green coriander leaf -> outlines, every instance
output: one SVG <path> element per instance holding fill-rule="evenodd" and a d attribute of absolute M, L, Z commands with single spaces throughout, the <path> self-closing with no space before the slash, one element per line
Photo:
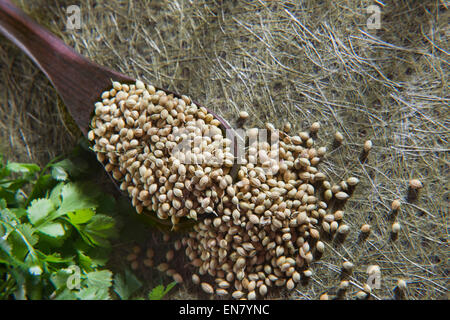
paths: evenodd
<path fill-rule="evenodd" d="M 176 284 L 176 282 L 172 282 L 165 288 L 164 289 L 164 285 L 159 285 L 151 290 L 149 294 L 149 300 L 161 300 Z"/>
<path fill-rule="evenodd" d="M 27 215 L 27 210 L 23 208 L 10 208 L 10 211 L 15 214 L 16 218 L 19 219 L 22 217 Z"/>
<path fill-rule="evenodd" d="M 40 171 L 40 167 L 38 165 L 34 164 L 19 163 L 13 162 L 11 162 L 6 165 L 6 169 L 12 172 L 19 173 L 21 173 L 32 174 Z"/>
<path fill-rule="evenodd" d="M 1 237 L 0 240 L 0 250 L 1 250 L 8 254 L 9 256 L 11 252 L 11 244 L 6 240 Z"/>
<path fill-rule="evenodd" d="M 86 288 L 82 288 L 79 292 L 75 292 L 76 297 L 79 299 L 84 300 L 109 300 L 110 298 L 107 288 L 102 288 L 88 287 Z"/>
<path fill-rule="evenodd" d="M 79 184 L 73 183 L 67 183 L 62 189 L 62 202 L 60 207 L 58 211 L 58 216 L 60 216 L 70 212 L 82 209 L 94 208 L 96 205 L 95 199 L 91 196 L 89 192 Z"/>
<path fill-rule="evenodd" d="M 98 289 L 94 287 L 84 287 L 86 288 L 81 288 L 78 292 L 74 292 L 75 295 L 78 299 L 83 300 L 99 300 L 96 298 L 96 294 L 98 290 Z"/>
<path fill-rule="evenodd" d="M 165 295 L 178 283 L 174 281 L 169 284 L 167 286 L 164 292 L 164 296 Z"/>
<path fill-rule="evenodd" d="M 62 258 L 60 253 L 55 253 L 47 255 L 46 254 L 43 258 L 46 262 L 55 263 L 65 263 L 70 262 L 72 261 L 72 257 L 66 258 Z"/>
<path fill-rule="evenodd" d="M 80 224 L 87 223 L 95 214 L 94 210 L 90 209 L 81 209 L 73 212 L 69 212 L 67 215 L 69 219 L 72 224 Z"/>
<path fill-rule="evenodd" d="M 31 224 L 25 223 L 17 226 L 17 230 L 24 236 L 26 241 L 27 241 L 29 245 L 33 246 L 34 245 L 38 242 L 38 236 L 34 234 L 34 229 Z"/>
<path fill-rule="evenodd" d="M 43 233 L 51 237 L 53 237 L 55 238 L 64 236 L 65 232 L 64 228 L 61 223 L 57 222 L 55 223 L 50 223 L 43 225 L 40 226 L 38 230 L 39 230 L 39 232 Z"/>
<path fill-rule="evenodd" d="M 122 274 L 115 274 L 114 281 L 114 290 L 122 300 L 127 300 L 134 293 L 140 288 L 142 287 L 142 284 L 136 277 L 129 269 L 125 269 L 124 277 Z"/>
<path fill-rule="evenodd" d="M 87 225 L 83 225 L 79 230 L 82 235 L 83 236 L 88 238 L 92 245 L 96 245 L 104 247 L 108 247 L 110 242 L 106 239 L 113 237 L 117 235 L 115 227 L 115 220 L 108 216 L 100 214 L 95 214 Z"/>
<path fill-rule="evenodd" d="M 105 266 L 109 259 L 111 250 L 110 248 L 92 248 L 88 253 L 92 261 L 93 267 Z"/>
<path fill-rule="evenodd" d="M 64 172 L 66 177 L 66 178 L 70 175 L 72 178 L 78 175 L 85 170 L 86 170 L 86 167 L 81 167 L 83 166 L 79 164 L 81 163 L 76 163 L 70 159 L 65 159 L 63 160 L 58 162 L 52 165 L 53 168 L 57 168 L 59 172 Z"/>
<path fill-rule="evenodd" d="M 67 286 L 67 282 L 70 276 L 74 275 L 74 270 L 67 268 L 63 268 L 65 269 L 59 269 L 58 271 L 54 272 L 50 275 L 50 279 L 51 283 L 55 286 L 56 289 L 60 289 L 68 287 Z"/>
<path fill-rule="evenodd" d="M 27 209 L 28 217 L 29 221 L 34 225 L 35 225 L 44 221 L 44 220 L 51 212 L 55 210 L 55 209 L 54 205 L 52 201 L 48 199 L 37 199 L 32 201 L 30 205 Z"/>
<path fill-rule="evenodd" d="M 58 207 L 61 205 L 61 196 L 62 190 L 65 184 L 62 182 L 60 183 L 58 183 L 51 191 L 49 198 L 54 204 L 57 208 Z"/>
<path fill-rule="evenodd" d="M 89 287 L 94 287 L 98 289 L 101 288 L 108 288 L 111 286 L 112 280 L 112 272 L 108 270 L 103 270 L 101 271 L 96 271 L 87 273 L 87 279 L 86 279 L 88 288 Z"/>
<path fill-rule="evenodd" d="M 54 299 L 57 300 L 76 300 L 77 298 L 74 292 L 71 290 L 67 288 L 66 288 L 58 294 L 56 296 Z"/>
<path fill-rule="evenodd" d="M 79 251 L 78 254 L 79 263 L 83 270 L 90 271 L 92 270 L 93 262 L 91 258 L 83 253 L 84 252 Z"/>
<path fill-rule="evenodd" d="M 61 167 L 56 165 L 52 167 L 51 174 L 54 179 L 58 181 L 66 181 L 68 178 L 69 177 L 67 172 Z"/>
<path fill-rule="evenodd" d="M 164 287 L 163 285 L 159 285 L 155 287 L 150 291 L 148 298 L 149 296 L 149 300 L 161 300 L 164 295 Z"/>

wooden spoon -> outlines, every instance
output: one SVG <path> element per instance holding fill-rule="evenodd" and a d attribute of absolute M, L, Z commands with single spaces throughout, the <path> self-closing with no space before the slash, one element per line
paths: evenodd
<path fill-rule="evenodd" d="M 47 30 L 30 19 L 27 15 L 8 0 L 0 0 L 0 32 L 25 52 L 48 78 L 51 82 L 61 97 L 67 109 L 82 133 L 86 136 L 89 129 L 90 120 L 94 110 L 94 103 L 101 100 L 102 92 L 111 88 L 113 80 L 123 83 L 132 83 L 136 80 L 131 77 L 97 64 L 80 55 L 58 38 Z M 232 150 L 237 154 L 237 138 L 241 139 L 231 127 L 226 120 L 207 109 L 222 125 L 222 130 L 229 132 L 234 146 Z M 236 176 L 238 167 L 236 163 L 230 172 L 231 176 Z M 156 88 L 180 98 L 180 95 L 161 88 Z M 108 174 L 119 191 L 123 193 L 112 176 Z M 157 220 L 160 225 L 167 225 L 166 221 Z M 145 215 L 154 222 L 153 215 Z M 200 104 L 195 101 L 193 102 L 199 106 Z M 192 225 L 189 221 L 186 225 Z"/>
<path fill-rule="evenodd" d="M 101 101 L 100 97 L 103 91 L 111 88 L 113 80 L 124 83 L 134 83 L 135 79 L 95 63 L 82 56 L 50 32 L 30 19 L 27 15 L 8 0 L 0 0 L 0 32 L 24 51 L 47 77 L 51 82 L 61 97 L 70 114 L 81 131 L 86 136 L 89 129 L 89 125 L 95 102 Z M 228 122 L 214 113 L 208 110 L 216 119 L 220 121 L 224 129 L 229 130 L 234 135 Z M 180 98 L 180 95 L 161 88 L 157 88 L 175 96 Z M 201 105 L 194 101 L 197 105 Z"/>

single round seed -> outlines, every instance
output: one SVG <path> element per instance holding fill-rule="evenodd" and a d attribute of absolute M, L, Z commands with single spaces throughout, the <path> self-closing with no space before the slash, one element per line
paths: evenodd
<path fill-rule="evenodd" d="M 372 291 L 372 289 L 369 284 L 365 283 L 367 284 L 364 284 L 363 289 L 363 291 L 367 293 L 368 294 L 370 294 Z"/>
<path fill-rule="evenodd" d="M 412 179 L 409 181 L 409 185 L 411 189 L 417 190 L 423 188 L 423 185 L 421 181 L 417 179 Z"/>
<path fill-rule="evenodd" d="M 209 283 L 203 282 L 202 281 L 201 286 L 202 290 L 207 293 L 209 294 L 213 294 L 214 293 L 214 289 L 213 288 Z"/>
<path fill-rule="evenodd" d="M 249 115 L 248 112 L 244 111 L 240 111 L 239 114 L 239 118 L 243 120 L 244 120 L 248 119 Z"/>
<path fill-rule="evenodd" d="M 371 229 L 371 226 L 369 224 L 365 224 L 361 226 L 361 229 L 360 229 L 362 233 L 369 233 Z"/>
<path fill-rule="evenodd" d="M 144 258 L 143 263 L 146 267 L 153 267 L 154 263 L 153 264 L 153 260 L 149 259 L 145 259 Z"/>
<path fill-rule="evenodd" d="M 349 286 L 349 281 L 345 280 L 342 280 L 339 285 L 339 290 L 343 290 L 341 291 L 347 290 L 347 289 Z"/>
<path fill-rule="evenodd" d="M 303 272 L 304 276 L 308 278 L 312 276 L 313 274 L 313 272 L 312 271 L 308 269 L 309 270 L 306 270 Z"/>
<path fill-rule="evenodd" d="M 323 242 L 321 241 L 317 241 L 316 246 L 316 250 L 321 253 L 323 253 L 325 249 L 325 246 Z"/>
<path fill-rule="evenodd" d="M 367 269 L 367 273 L 368 275 L 372 275 L 381 274 L 381 270 L 379 266 L 377 265 L 369 265 Z"/>
<path fill-rule="evenodd" d="M 347 225 L 341 225 L 337 230 L 338 233 L 343 235 L 347 235 L 349 233 L 350 229 L 351 228 Z"/>
<path fill-rule="evenodd" d="M 344 138 L 342 134 L 338 131 L 335 134 L 335 141 L 340 144 L 342 144 L 342 143 L 344 140 Z"/>
<path fill-rule="evenodd" d="M 354 186 L 358 184 L 359 183 L 359 179 L 355 177 L 349 177 L 346 181 L 349 186 Z"/>
<path fill-rule="evenodd" d="M 319 122 L 315 122 L 311 124 L 310 131 L 313 133 L 317 133 L 319 131 L 320 127 L 320 123 Z"/>
<path fill-rule="evenodd" d="M 200 283 L 200 279 L 198 275 L 194 274 L 192 276 L 192 282 L 197 285 Z"/>
<path fill-rule="evenodd" d="M 372 148 L 372 141 L 370 140 L 368 140 L 364 142 L 364 144 L 363 148 L 365 153 L 371 152 L 370 151 Z"/>
<path fill-rule="evenodd" d="M 354 266 L 353 263 L 349 262 L 350 261 L 345 261 L 342 265 L 343 269 L 348 272 L 351 272 L 352 271 Z"/>
<path fill-rule="evenodd" d="M 396 199 L 397 200 L 393 200 L 391 206 L 391 207 L 393 211 L 397 211 L 400 208 L 401 204 L 400 200 Z"/>
<path fill-rule="evenodd" d="M 175 282 L 179 283 L 183 283 L 183 279 L 181 275 L 179 273 L 175 273 L 172 277 Z"/>
<path fill-rule="evenodd" d="M 356 293 L 355 297 L 360 300 L 366 299 L 368 295 L 367 293 L 363 291 L 360 291 Z"/>
<path fill-rule="evenodd" d="M 404 291 L 406 291 L 407 287 L 407 284 L 405 280 L 401 279 L 400 278 L 397 282 L 397 286 L 399 290 Z"/>
<path fill-rule="evenodd" d="M 349 195 L 346 193 L 342 191 L 340 191 L 336 193 L 335 196 L 338 200 L 345 200 L 349 198 Z"/>
<path fill-rule="evenodd" d="M 329 297 L 327 293 L 322 293 L 324 294 L 320 295 L 319 299 L 322 300 L 329 300 Z"/>
<path fill-rule="evenodd" d="M 268 290 L 266 285 L 264 284 L 262 284 L 259 288 L 259 292 L 261 296 L 265 296 L 266 295 Z"/>
<path fill-rule="evenodd" d="M 394 222 L 392 225 L 392 231 L 395 235 L 396 234 L 400 231 L 401 227 L 401 226 L 398 222 Z"/>
<path fill-rule="evenodd" d="M 242 292 L 243 291 L 237 290 L 232 293 L 232 297 L 235 299 L 239 299 L 243 297 L 244 293 Z"/>
<path fill-rule="evenodd" d="M 137 270 L 139 266 L 138 261 L 134 260 L 136 261 L 132 261 L 131 265 L 131 269 L 133 270 Z"/>
<path fill-rule="evenodd" d="M 292 127 L 291 123 L 288 122 L 283 125 L 283 130 L 285 133 L 289 133 L 291 131 Z"/>

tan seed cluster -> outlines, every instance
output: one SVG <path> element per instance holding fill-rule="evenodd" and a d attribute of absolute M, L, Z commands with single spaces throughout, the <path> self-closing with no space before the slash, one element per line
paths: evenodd
<path fill-rule="evenodd" d="M 307 279 L 314 275 L 309 267 L 315 256 L 324 252 L 326 246 L 320 239 L 321 233 L 345 237 L 350 231 L 350 227 L 343 223 L 344 210 L 331 210 L 330 203 L 348 200 L 352 190 L 359 182 L 359 178 L 351 177 L 337 184 L 331 183 L 318 167 L 326 152 L 326 147 L 316 147 L 313 137 L 321 129 L 318 121 L 312 124 L 309 131 L 290 136 L 292 126 L 288 123 L 284 125 L 283 132 L 279 132 L 272 124 L 266 123 L 265 128 L 280 137 L 276 145 L 250 138 L 243 165 L 238 168 L 236 181 L 229 175 L 235 159 L 231 151 L 231 141 L 223 136 L 219 122 L 204 107 L 199 107 L 186 96 L 179 98 L 141 82 L 129 85 L 114 82 L 112 89 L 102 94 L 102 101 L 96 104 L 89 135 L 99 160 L 120 184 L 120 188 L 128 193 L 139 214 L 145 209 L 154 211 L 160 219 L 170 219 L 175 226 L 183 216 L 199 220 L 192 231 L 174 244 L 174 250 L 167 251 L 164 261 L 155 267 L 180 283 L 184 280 L 172 265 L 177 250 L 183 250 L 194 269 L 191 280 L 208 294 L 239 299 L 255 299 L 265 297 L 271 288 L 284 288 L 292 291 L 302 278 Z M 145 266 L 153 266 L 153 252 L 146 252 Z M 175 146 L 188 141 L 190 151 L 176 150 Z M 258 128 L 246 131 L 249 138 L 258 136 Z M 127 259 L 136 265 L 137 252 L 132 252 Z M 342 267 L 350 273 L 353 268 L 353 264 L 345 262 Z M 336 140 L 342 144 L 343 136 L 337 132 Z M 219 150 L 213 156 L 220 161 L 211 163 L 212 152 Z M 241 112 L 240 116 L 243 120 L 247 115 Z M 168 235 L 164 235 L 164 241 L 168 241 Z"/>
<path fill-rule="evenodd" d="M 186 96 L 179 98 L 139 81 L 131 85 L 114 82 L 112 90 L 102 93 L 102 102 L 97 102 L 88 137 L 92 141 L 99 160 L 105 164 L 105 169 L 112 174 L 113 178 L 121 182 L 120 188 L 128 193 L 139 214 L 145 209 L 154 211 L 160 219 L 170 219 L 175 226 L 181 217 L 196 219 L 201 214 L 211 212 L 232 182 L 232 177 L 228 174 L 235 158 L 230 150 L 231 140 L 224 138 L 219 121 L 203 107 L 199 107 Z M 185 143 L 186 150 L 178 150 L 180 143 Z"/>
<path fill-rule="evenodd" d="M 307 132 L 303 132 L 296 136 L 283 135 L 279 143 L 278 155 L 280 160 L 277 170 L 266 171 L 264 164 L 254 164 L 250 161 L 239 168 L 237 180 L 233 185 L 227 187 L 221 203 L 216 206 L 217 217 L 208 217 L 197 224 L 192 232 L 182 239 L 186 254 L 195 270 L 192 281 L 201 286 L 203 292 L 236 299 L 253 299 L 265 297 L 271 288 L 284 288 L 291 291 L 302 278 L 309 278 L 313 276 L 312 270 L 308 268 L 315 256 L 314 252 L 323 253 L 325 248 L 324 243 L 320 239 L 320 233 L 325 232 L 346 235 L 351 229 L 342 222 L 345 213 L 341 210 L 332 212 L 329 206 L 330 201 L 335 198 L 339 201 L 349 197 L 346 191 L 349 185 L 332 185 L 317 168 L 326 151 L 324 147 L 318 148 L 314 147 L 314 142 Z M 257 151 L 258 155 L 264 159 L 275 149 L 266 142 L 254 142 L 248 146 L 247 159 Z M 347 180 L 348 184 L 354 186 L 358 183 L 358 179 L 353 177 Z M 274 129 L 271 124 L 266 124 L 266 128 Z M 274 164 L 266 163 L 273 168 Z"/>

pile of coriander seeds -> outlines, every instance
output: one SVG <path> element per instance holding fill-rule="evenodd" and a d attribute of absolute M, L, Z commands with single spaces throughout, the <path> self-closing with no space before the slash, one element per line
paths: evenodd
<path fill-rule="evenodd" d="M 264 298 L 271 288 L 285 288 L 292 291 L 300 280 L 311 277 L 313 272 L 309 267 L 315 257 L 320 257 L 326 247 L 320 239 L 324 232 L 344 239 L 350 228 L 343 223 L 344 210 L 331 211 L 329 207 L 331 203 L 345 201 L 358 182 L 357 178 L 351 177 L 337 185 L 332 185 L 317 167 L 326 152 L 325 147 L 315 148 L 314 141 L 308 132 L 302 132 L 298 135 L 289 136 L 289 125 L 280 134 L 279 149 L 279 166 L 274 170 L 264 170 L 264 165 L 249 163 L 240 167 L 237 182 L 227 189 L 227 194 L 217 208 L 218 217 L 205 219 L 197 224 L 195 230 L 180 240 L 186 254 L 195 270 L 191 280 L 208 293 L 236 299 L 251 299 Z M 264 153 L 273 152 L 273 145 L 269 147 L 268 142 L 255 142 L 248 147 L 248 152 L 252 154 L 252 149 L 259 150 L 259 156 L 264 159 Z M 315 122 L 311 128 L 312 133 L 317 131 L 319 124 Z M 248 129 L 248 136 L 255 134 L 255 129 Z M 266 124 L 267 129 L 275 130 L 272 124 Z"/>
<path fill-rule="evenodd" d="M 140 81 L 130 85 L 113 82 L 113 89 L 102 94 L 102 101 L 95 104 L 95 114 L 91 121 L 91 129 L 88 134 L 89 140 L 94 141 L 93 149 L 97 154 L 98 160 L 105 164 L 105 169 L 112 174 L 113 178 L 121 182 L 120 189 L 128 193 L 137 212 L 141 213 L 145 209 L 156 212 L 159 219 L 171 219 L 172 224 L 176 225 L 181 217 L 188 217 L 196 220 L 199 215 L 212 211 L 227 187 L 231 185 L 232 179 L 229 174 L 234 158 L 230 148 L 231 140 L 224 138 L 219 123 L 205 108 L 196 106 L 188 97 L 177 98 Z"/>
<path fill-rule="evenodd" d="M 321 239 L 323 233 L 345 237 L 350 228 L 343 223 L 344 210 L 333 210 L 332 204 L 346 201 L 359 179 L 352 177 L 333 185 L 318 168 L 327 148 L 315 146 L 314 136 L 320 128 L 320 123 L 313 123 L 309 131 L 291 135 L 289 123 L 280 131 L 268 122 L 265 129 L 278 137 L 275 145 L 254 138 L 260 129 L 254 128 L 247 130 L 249 142 L 240 161 L 235 182 L 229 173 L 236 160 L 231 150 L 232 141 L 224 137 L 220 124 L 205 108 L 199 108 L 187 97 L 178 98 L 138 81 L 131 85 L 113 82 L 113 89 L 102 94 L 102 102 L 96 103 L 89 136 L 99 160 L 120 184 L 122 190 L 127 191 L 138 213 L 146 209 L 154 211 L 160 219 L 170 219 L 175 226 L 181 217 L 198 220 L 193 230 L 174 243 L 174 251 L 183 250 L 192 267 L 192 281 L 208 293 L 225 298 L 244 299 L 264 298 L 273 287 L 293 290 L 300 279 L 311 277 L 312 271 L 309 267 L 312 261 L 324 251 L 325 246 Z M 171 258 L 157 266 L 161 272 L 170 271 L 170 275 L 177 274 L 177 282 L 183 281 Z M 189 148 L 178 148 L 183 144 Z"/>

